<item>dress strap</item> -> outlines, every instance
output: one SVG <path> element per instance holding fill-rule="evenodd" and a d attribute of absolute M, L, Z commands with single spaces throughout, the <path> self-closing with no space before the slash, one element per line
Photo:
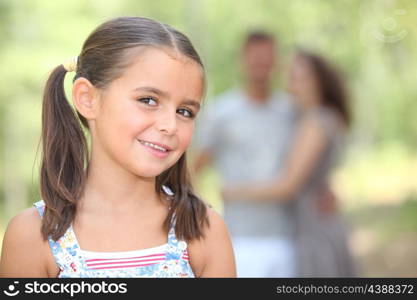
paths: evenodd
<path fill-rule="evenodd" d="M 179 240 L 177 239 L 175 231 L 176 219 L 176 217 L 175 212 L 172 216 L 170 229 L 168 235 L 167 259 L 168 260 L 173 259 L 177 260 L 181 258 L 187 249 L 187 244 L 185 241 Z"/>
<path fill-rule="evenodd" d="M 167 186 L 166 185 L 162 185 L 162 189 L 165 194 L 169 196 L 174 196 L 174 194 L 172 190 Z"/>
<path fill-rule="evenodd" d="M 169 228 L 168 239 L 167 256 L 167 260 L 175 260 L 182 259 L 182 258 L 187 251 L 187 245 L 186 241 L 178 240 L 175 233 L 176 220 L 176 216 L 174 212 L 171 219 L 170 230 Z M 172 190 L 167 186 L 162 184 L 162 188 L 165 194 L 172 197 L 174 194 Z"/>
<path fill-rule="evenodd" d="M 34 203 L 33 205 L 37 210 L 42 220 L 44 214 L 45 208 L 45 204 L 43 200 L 41 200 L 39 201 Z"/>
<path fill-rule="evenodd" d="M 53 255 L 57 264 L 61 270 L 60 275 L 63 274 L 59 277 L 81 277 L 80 274 L 84 267 L 83 264 L 84 261 L 77 241 L 74 233 L 71 225 L 64 234 L 56 242 L 50 237 L 48 237 L 49 244 Z M 41 218 L 43 217 L 45 210 L 45 204 L 42 199 L 34 204 Z"/>
<path fill-rule="evenodd" d="M 168 234 L 168 239 L 167 256 L 167 260 L 173 260 L 171 259 L 177 260 L 182 258 L 184 254 L 187 249 L 187 245 L 186 241 L 178 240 L 175 233 L 175 228 L 176 227 L 172 226 L 171 227 Z"/>

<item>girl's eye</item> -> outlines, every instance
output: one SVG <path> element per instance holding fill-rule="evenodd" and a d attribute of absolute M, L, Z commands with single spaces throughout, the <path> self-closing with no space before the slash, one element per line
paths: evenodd
<path fill-rule="evenodd" d="M 178 108 L 177 113 L 179 113 L 183 116 L 187 118 L 191 118 L 190 119 L 194 118 L 195 115 L 194 114 L 191 110 L 187 109 L 179 109 Z"/>
<path fill-rule="evenodd" d="M 143 97 L 145 98 L 140 98 L 139 101 L 146 104 L 150 106 L 156 106 L 157 104 L 156 100 L 151 97 Z"/>

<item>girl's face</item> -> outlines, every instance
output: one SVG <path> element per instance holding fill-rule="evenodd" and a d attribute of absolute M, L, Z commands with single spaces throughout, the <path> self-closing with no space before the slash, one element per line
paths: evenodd
<path fill-rule="evenodd" d="M 309 62 L 301 56 L 296 56 L 293 60 L 290 69 L 288 84 L 288 90 L 295 96 L 294 98 L 298 105 L 302 106 L 302 107 L 311 105 L 313 103 L 309 103 L 315 98 L 310 95 L 316 95 L 317 91 L 317 82 L 316 77 L 312 68 Z"/>
<path fill-rule="evenodd" d="M 203 72 L 201 66 L 193 60 L 177 53 L 149 47 L 140 50 L 131 64 L 127 67 L 122 76 L 114 80 L 101 92 L 99 112 L 91 127 L 93 140 L 92 151 L 97 153 L 104 154 L 106 158 L 134 174 L 141 177 L 155 177 L 175 164 L 184 152 L 190 143 L 195 125 L 195 118 L 198 113 L 203 92 Z"/>

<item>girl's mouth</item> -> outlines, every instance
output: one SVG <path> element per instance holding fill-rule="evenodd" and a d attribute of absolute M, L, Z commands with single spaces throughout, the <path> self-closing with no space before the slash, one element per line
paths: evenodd
<path fill-rule="evenodd" d="M 148 151 L 154 155 L 159 158 L 163 158 L 167 157 L 171 149 L 167 146 L 150 142 L 141 140 L 138 139 L 139 143 L 145 147 Z"/>

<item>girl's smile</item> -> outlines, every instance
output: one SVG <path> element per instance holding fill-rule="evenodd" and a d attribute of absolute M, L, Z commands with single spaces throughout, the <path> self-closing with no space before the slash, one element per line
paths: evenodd
<path fill-rule="evenodd" d="M 145 149 L 146 149 L 155 156 L 159 158 L 166 158 L 169 154 L 171 150 L 171 147 L 158 143 L 154 142 L 150 142 L 141 140 L 138 139 L 139 143 L 145 147 Z"/>

